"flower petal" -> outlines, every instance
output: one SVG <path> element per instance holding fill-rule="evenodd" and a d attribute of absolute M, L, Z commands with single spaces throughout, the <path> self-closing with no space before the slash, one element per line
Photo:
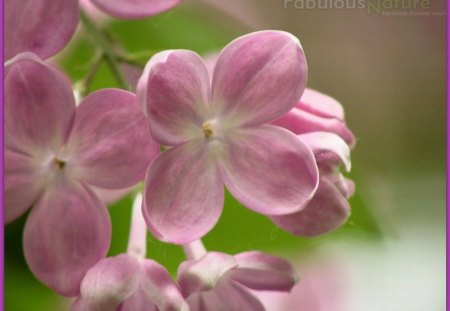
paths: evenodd
<path fill-rule="evenodd" d="M 239 283 L 227 280 L 222 281 L 224 282 L 219 282 L 215 289 L 215 292 L 222 304 L 225 308 L 220 310 L 223 311 L 231 310 L 248 311 L 266 311 L 259 299 L 254 296 L 250 291 Z"/>
<path fill-rule="evenodd" d="M 209 110 L 208 106 L 210 89 L 209 75 L 205 64 L 201 58 L 194 52 L 182 50 L 176 50 L 162 52 L 155 55 L 148 63 L 141 78 L 138 83 L 137 92 L 139 101 L 146 111 L 149 121 L 152 134 L 157 141 L 164 145 L 176 145 L 194 138 L 203 136 L 202 127 Z"/>
<path fill-rule="evenodd" d="M 78 107 L 71 135 L 67 147 L 71 162 L 76 168 L 78 178 L 95 186 L 108 189 L 119 189 L 134 185 L 144 178 L 146 170 L 150 162 L 159 152 L 159 145 L 151 138 L 145 116 L 141 111 L 135 97 L 132 93 L 116 89 L 109 89 L 95 92 L 87 97 Z"/>
<path fill-rule="evenodd" d="M 118 311 L 159 311 L 153 302 L 150 298 L 143 290 L 144 289 L 139 288 L 135 293 L 121 304 L 117 310 Z"/>
<path fill-rule="evenodd" d="M 224 115 L 237 124 L 244 125 L 255 125 L 276 119 L 294 107 L 304 90 L 307 78 L 307 67 L 304 53 L 297 38 L 288 33 L 280 31 L 261 31 L 238 38 L 229 44 L 222 52 L 218 58 L 213 77 L 213 98 L 214 108 L 220 115 Z"/>
<path fill-rule="evenodd" d="M 239 265 L 232 256 L 223 253 L 213 252 L 209 252 L 198 260 L 188 260 L 183 262 L 178 269 L 178 282 L 185 297 L 188 297 L 196 292 L 203 291 L 208 291 L 214 288 L 221 279 L 230 270 L 235 268 Z"/>
<path fill-rule="evenodd" d="M 304 210 L 291 215 L 275 216 L 269 217 L 276 225 L 289 232 L 295 235 L 309 237 L 315 237 L 327 233 L 336 229 L 340 226 L 345 223 L 350 214 L 350 206 L 348 202 L 338 189 L 326 178 L 322 177 L 320 181 L 319 187 L 314 197 Z"/>
<path fill-rule="evenodd" d="M 317 187 L 318 181 L 318 169 L 312 152 L 301 140 L 287 130 L 269 125 L 253 128 L 246 128 L 235 132 L 228 146 L 228 154 L 221 159 L 224 182 L 231 194 L 245 206 L 259 213 L 271 215 L 279 215 L 292 213 L 302 209 L 307 202 L 311 199 Z"/>
<path fill-rule="evenodd" d="M 238 283 L 229 279 L 225 279 L 220 281 L 215 289 L 204 292 L 196 292 L 188 298 L 188 301 L 191 311 L 228 311 L 232 310 L 247 311 L 265 311 L 264 307 L 258 299 L 248 290 Z"/>
<path fill-rule="evenodd" d="M 354 195 L 355 189 L 355 185 L 353 181 L 349 179 L 344 177 L 341 173 L 335 173 L 333 174 L 328 174 L 324 176 L 341 192 L 341 194 L 347 199 Z"/>
<path fill-rule="evenodd" d="M 234 280 L 251 289 L 262 290 L 284 291 L 289 292 L 297 282 L 298 277 L 291 264 L 285 260 L 281 258 L 262 253 L 262 252 L 253 251 L 238 254 L 234 256 L 238 263 L 238 268 L 229 272 L 229 276 Z"/>
<path fill-rule="evenodd" d="M 39 60 L 37 56 L 31 53 L 23 53 L 8 62 L 6 67 L 5 86 L 5 146 L 18 151 L 40 157 L 46 156 L 48 152 L 58 152 L 65 140 L 75 111 L 75 101 L 70 83 L 64 75 L 49 67 Z"/>
<path fill-rule="evenodd" d="M 123 254 L 115 257 L 102 259 L 86 273 L 81 284 L 81 297 L 90 303 L 90 308 L 94 311 L 113 310 L 121 303 L 132 295 L 138 289 L 140 274 L 140 265 L 136 258 L 127 254 Z"/>
<path fill-rule="evenodd" d="M 197 292 L 189 296 L 187 299 L 190 309 L 190 311 L 212 311 L 210 310 L 219 311 L 227 311 L 226 306 L 222 305 L 220 300 L 217 296 L 214 290 L 211 290 L 206 292 Z"/>
<path fill-rule="evenodd" d="M 128 195 L 133 189 L 135 189 L 138 184 L 129 187 L 121 189 L 114 189 L 114 190 L 95 187 L 93 185 L 91 188 L 102 201 L 107 205 L 112 204 L 120 200 L 124 197 Z"/>
<path fill-rule="evenodd" d="M 88 269 L 105 256 L 109 247 L 111 235 L 111 225 L 106 207 L 90 190 L 79 184 L 70 184 L 62 179 L 58 184 L 46 191 L 33 209 L 25 226 L 24 233 L 24 251 L 26 260 L 31 270 L 39 280 L 62 295 L 69 296 L 75 296 L 79 294 L 81 281 Z"/>
<path fill-rule="evenodd" d="M 285 128 L 296 134 L 303 134 L 311 132 L 318 132 L 318 131 L 334 133 L 341 137 L 352 148 L 355 144 L 355 138 L 352 132 L 347 127 L 344 121 L 334 118 L 325 118 L 296 107 L 289 112 L 273 122 L 271 124 Z"/>
<path fill-rule="evenodd" d="M 156 262 L 151 260 L 142 260 L 142 266 L 144 270 L 141 280 L 141 288 L 145 294 L 149 297 L 157 307 L 159 311 L 188 311 L 188 307 L 178 287 L 172 279 L 165 268 Z"/>
<path fill-rule="evenodd" d="M 200 238 L 212 229 L 218 220 L 222 210 L 224 198 L 224 189 L 220 174 L 215 160 L 208 155 L 208 145 L 202 140 L 190 142 L 173 148 L 159 155 L 151 164 L 146 175 L 143 212 L 146 222 L 152 232 L 160 239 L 174 243 L 181 244 L 187 243 Z"/>
<path fill-rule="evenodd" d="M 62 0 L 58 1 L 42 0 L 5 0 L 5 12 L 4 16 L 5 20 L 5 58 L 9 59 L 19 53 L 29 51 L 37 54 L 44 59 L 54 55 L 64 48 L 71 38 L 75 31 L 78 23 L 79 15 L 78 0 Z"/>
<path fill-rule="evenodd" d="M 343 139 L 336 135 L 332 133 L 322 132 L 310 132 L 312 133 L 303 134 L 298 136 L 306 145 L 310 147 L 314 154 L 317 162 L 318 162 L 319 168 L 323 165 L 332 167 L 337 166 L 341 163 L 343 163 L 347 171 L 350 171 L 351 167 L 350 154 L 350 149 Z"/>
<path fill-rule="evenodd" d="M 319 92 L 312 89 L 306 88 L 300 100 L 297 104 L 296 107 L 300 109 L 311 113 L 317 116 L 327 118 L 336 118 L 343 121 L 345 117 L 344 110 L 342 106 L 338 101 L 333 98 L 329 96 Z"/>
<path fill-rule="evenodd" d="M 44 180 L 38 165 L 34 159 L 27 155 L 18 153 L 7 148 L 5 148 L 4 157 L 5 165 L 4 186 L 5 184 L 4 193 L 4 209 L 5 224 L 14 220 L 27 211 L 38 198 L 44 187 Z"/>
<path fill-rule="evenodd" d="M 102 10 L 109 14 L 118 18 L 127 19 L 138 19 L 147 17 L 155 15 L 161 13 L 170 9 L 174 7 L 179 4 L 183 0 L 90 0 Z"/>
<path fill-rule="evenodd" d="M 71 306 L 70 311 L 91 311 L 89 302 L 84 299 L 83 299 L 80 297 L 78 297 Z"/>

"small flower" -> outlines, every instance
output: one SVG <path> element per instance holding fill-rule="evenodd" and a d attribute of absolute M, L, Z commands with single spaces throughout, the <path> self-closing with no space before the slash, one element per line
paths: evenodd
<path fill-rule="evenodd" d="M 90 95 L 77 107 L 69 81 L 62 74 L 46 65 L 35 54 L 23 53 L 8 62 L 5 71 L 5 222 L 11 222 L 33 206 L 24 229 L 24 253 L 30 269 L 42 282 L 62 295 L 75 296 L 79 293 L 79 284 L 86 271 L 106 254 L 110 244 L 111 226 L 106 207 L 95 193 L 95 189 L 121 189 L 133 185 L 143 179 L 146 168 L 159 151 L 159 147 L 148 134 L 148 126 L 133 94 L 125 91 L 114 89 L 101 90 Z"/>
<path fill-rule="evenodd" d="M 201 237 L 214 227 L 222 211 L 225 185 L 234 197 L 247 207 L 257 212 L 268 215 L 290 214 L 302 209 L 315 192 L 318 182 L 318 170 L 311 150 L 291 132 L 268 124 L 293 108 L 303 92 L 307 77 L 307 68 L 304 54 L 298 40 L 290 34 L 278 31 L 262 31 L 239 38 L 228 45 L 222 52 L 215 67 L 211 85 L 207 68 L 203 60 L 194 52 L 182 50 L 161 52 L 149 61 L 138 84 L 138 99 L 146 109 L 153 138 L 161 144 L 172 147 L 155 159 L 147 172 L 143 211 L 147 223 L 151 231 L 161 239 L 175 243 L 183 244 Z"/>
<path fill-rule="evenodd" d="M 74 34 L 78 24 L 79 16 L 78 0 L 5 0 L 5 12 L 4 16 L 5 36 L 5 59 L 9 59 L 22 52 L 32 52 L 44 59 L 46 59 L 56 54 L 64 48 Z"/>
<path fill-rule="evenodd" d="M 138 195 L 134 202 L 130 239 L 128 247 L 128 253 L 109 258 L 105 258 L 101 260 L 87 272 L 81 284 L 81 294 L 72 306 L 71 311 L 172 311 L 188 311 L 189 308 L 178 287 L 173 281 L 165 268 L 153 260 L 145 259 L 146 249 L 146 236 L 147 228 L 141 212 L 142 195 Z"/>
<path fill-rule="evenodd" d="M 162 13 L 178 5 L 182 0 L 56 0 L 5 0 L 5 43 L 5 59 L 10 59 L 21 52 L 33 52 L 43 59 L 47 59 L 61 51 L 68 43 L 76 31 L 79 22 L 80 6 L 95 18 L 101 16 L 94 11 L 90 1 L 100 10 L 113 16 L 124 19 L 136 19 L 148 17 Z"/>
<path fill-rule="evenodd" d="M 314 90 L 307 88 L 294 108 L 286 114 L 273 122 L 272 124 L 286 128 L 296 134 L 301 134 L 320 131 L 334 133 L 342 138 L 350 147 L 354 147 L 355 143 L 355 138 L 353 134 L 347 127 L 344 120 L 344 110 L 340 103 L 331 97 Z"/>
<path fill-rule="evenodd" d="M 309 146 L 314 153 L 319 168 L 320 176 L 319 186 L 314 196 L 304 209 L 291 215 L 271 216 L 271 220 L 281 228 L 293 234 L 302 236 L 313 237 L 332 231 L 343 225 L 350 215 L 350 206 L 347 199 L 352 196 L 355 187 L 352 181 L 345 178 L 338 170 L 342 164 L 348 172 L 351 168 L 350 155 L 350 146 L 354 146 L 355 139 L 352 133 L 345 124 L 343 108 L 337 101 L 328 96 L 312 90 L 307 90 L 295 108 L 273 123 L 284 127 L 298 134 L 299 139 Z"/>
<path fill-rule="evenodd" d="M 232 310 L 247 311 L 265 311 L 264 307 L 256 296 L 252 294 L 252 290 L 263 291 L 270 291 L 289 292 L 296 283 L 298 278 L 291 265 L 283 259 L 255 251 L 250 251 L 233 256 L 216 252 L 209 252 L 198 258 L 185 261 L 180 266 L 178 272 L 178 281 L 182 292 L 192 311 L 228 311 Z"/>

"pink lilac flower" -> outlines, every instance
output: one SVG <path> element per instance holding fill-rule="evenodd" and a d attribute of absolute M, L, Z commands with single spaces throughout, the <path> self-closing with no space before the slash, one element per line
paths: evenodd
<path fill-rule="evenodd" d="M 5 0 L 4 6 L 5 12 L 4 16 L 5 36 L 4 47 L 5 59 L 9 59 L 22 52 L 34 52 L 43 59 L 47 59 L 62 50 L 70 40 L 76 29 L 79 18 L 78 0 L 60 0 L 56 1 L 48 0 Z"/>
<path fill-rule="evenodd" d="M 178 271 L 178 284 L 192 311 L 228 311 L 232 310 L 247 311 L 261 311 L 265 310 L 258 298 L 253 294 L 251 290 L 263 291 L 289 292 L 297 282 L 298 278 L 291 265 L 283 259 L 255 251 L 241 253 L 233 256 L 217 252 L 206 252 L 201 242 L 197 241 L 185 246 L 189 259 L 181 264 Z"/>
<path fill-rule="evenodd" d="M 5 59 L 9 59 L 22 52 L 33 52 L 43 59 L 47 59 L 61 51 L 67 44 L 75 33 L 79 20 L 80 6 L 88 11 L 91 16 L 96 17 L 100 16 L 93 9 L 90 3 L 86 0 L 5 0 Z M 118 18 L 129 19 L 135 19 L 149 17 L 164 12 L 178 5 L 183 0 L 90 0 L 98 9 Z"/>
<path fill-rule="evenodd" d="M 138 195 L 134 201 L 133 212 L 133 218 L 127 253 L 101 260 L 87 272 L 81 284 L 81 294 L 72 306 L 71 311 L 188 311 L 189 307 L 183 297 L 178 286 L 173 281 L 165 268 L 153 260 L 145 259 L 146 253 L 146 240 L 147 228 L 141 212 L 142 195 Z"/>
<path fill-rule="evenodd" d="M 319 131 L 334 133 L 342 138 L 350 147 L 354 147 L 355 143 L 355 138 L 353 134 L 348 128 L 345 123 L 344 116 L 344 110 L 340 103 L 331 97 L 314 90 L 307 88 L 294 108 L 286 114 L 273 122 L 272 124 L 280 126 L 290 130 L 296 134 L 301 134 Z"/>
<path fill-rule="evenodd" d="M 291 233 L 302 236 L 312 237 L 327 233 L 343 225 L 350 215 L 350 206 L 347 200 L 354 193 L 354 185 L 352 181 L 343 177 L 339 170 L 339 166 L 343 164 L 346 170 L 350 172 L 350 148 L 355 146 L 355 138 L 353 134 L 347 127 L 345 121 L 344 110 L 341 104 L 333 98 L 312 89 L 306 88 L 301 98 L 293 109 L 276 120 L 272 124 L 283 127 L 297 134 L 300 139 L 312 149 L 318 162 L 321 177 L 318 189 L 313 198 L 304 209 L 294 214 L 283 216 L 274 216 L 270 218 L 280 227 Z M 217 52 L 204 56 L 208 70 L 212 75 L 218 56 Z"/>
<path fill-rule="evenodd" d="M 6 64 L 5 77 L 5 222 L 11 222 L 33 206 L 24 229 L 24 253 L 30 269 L 43 283 L 63 295 L 74 296 L 79 293 L 79 283 L 87 270 L 105 255 L 110 244 L 111 226 L 106 207 L 94 192 L 93 188 L 120 189 L 133 185 L 143 179 L 146 168 L 159 151 L 159 146 L 151 139 L 145 118 L 138 105 L 134 94 L 119 89 L 109 89 L 98 91 L 86 97 L 77 108 L 70 83 L 64 75 L 46 65 L 33 53 L 22 53 Z"/>
<path fill-rule="evenodd" d="M 317 236 L 332 231 L 344 224 L 350 214 L 350 207 L 348 200 L 353 194 L 355 188 L 352 181 L 344 177 L 339 171 L 340 164 L 344 166 L 347 171 L 351 169 L 350 154 L 350 148 L 355 145 L 355 137 L 345 124 L 343 108 L 338 102 L 330 97 L 313 90 L 306 90 L 300 101 L 295 108 L 273 123 L 301 134 L 297 136 L 314 151 L 320 174 L 320 180 L 318 189 L 313 198 L 304 209 L 291 215 L 271 216 L 273 222 L 285 230 L 296 235 L 311 237 Z"/>
<path fill-rule="evenodd" d="M 293 108 L 304 90 L 307 77 L 307 67 L 303 51 L 297 38 L 288 33 L 277 31 L 262 31 L 241 37 L 229 44 L 220 54 L 211 81 L 205 63 L 196 53 L 184 50 L 165 51 L 154 56 L 148 63 L 138 84 L 138 99 L 145 108 L 154 140 L 170 148 L 153 161 L 147 173 L 144 197 L 143 213 L 150 230 L 162 240 L 183 244 L 201 237 L 214 227 L 220 216 L 223 206 L 225 185 L 234 197 L 247 207 L 257 212 L 268 215 L 292 214 L 302 209 L 315 192 L 318 184 L 318 169 L 310 148 L 288 130 L 268 124 Z"/>

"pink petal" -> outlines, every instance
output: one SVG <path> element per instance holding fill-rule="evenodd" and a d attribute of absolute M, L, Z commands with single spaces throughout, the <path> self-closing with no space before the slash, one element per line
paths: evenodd
<path fill-rule="evenodd" d="M 159 238 L 165 241 L 180 244 L 184 244 L 200 238 L 212 229 L 218 220 L 222 210 L 224 198 L 224 188 L 218 168 L 214 160 L 207 151 L 208 146 L 203 140 L 193 141 L 173 148 L 159 155 L 151 164 L 146 176 L 143 212 L 146 222 L 152 232 Z"/>
<path fill-rule="evenodd" d="M 57 153 L 65 141 L 75 110 L 75 101 L 70 83 L 64 75 L 49 67 L 38 59 L 36 55 L 29 53 L 23 53 L 8 62 L 6 67 L 5 86 L 5 145 L 11 149 L 35 156 L 44 157 L 50 152 Z"/>
<path fill-rule="evenodd" d="M 174 7 L 179 4 L 182 0 L 90 0 L 102 10 L 109 14 L 118 18 L 127 19 L 138 19 L 147 17 L 155 15 L 161 13 L 170 9 Z"/>
<path fill-rule="evenodd" d="M 352 148 L 355 144 L 355 138 L 352 132 L 347 127 L 344 121 L 334 118 L 325 118 L 295 107 L 289 112 L 273 122 L 272 124 L 285 128 L 296 134 L 303 134 L 311 132 L 319 132 L 317 131 L 334 133 L 342 138 Z"/>
<path fill-rule="evenodd" d="M 194 52 L 182 50 L 159 52 L 148 63 L 141 78 L 138 83 L 137 92 L 139 101 L 146 111 L 149 121 L 152 134 L 158 142 L 164 145 L 176 145 L 196 137 L 203 137 L 202 125 L 209 113 L 208 101 L 209 103 L 210 83 L 206 66 L 202 59 Z"/>
<path fill-rule="evenodd" d="M 6 148 L 4 152 L 5 169 L 4 182 L 5 187 L 4 190 L 4 209 L 5 223 L 9 223 L 25 213 L 27 209 L 31 207 L 38 198 L 43 189 L 44 185 L 43 175 L 35 159 L 25 154 L 18 153 Z"/>
<path fill-rule="evenodd" d="M 128 195 L 137 185 L 133 185 L 133 186 L 121 189 L 113 189 L 115 190 L 99 188 L 92 186 L 91 188 L 102 201 L 107 205 L 112 204 L 120 200 L 124 197 Z"/>
<path fill-rule="evenodd" d="M 344 177 L 342 174 L 338 173 L 333 173 L 335 174 L 329 174 L 325 175 L 328 180 L 339 190 L 344 197 L 348 199 L 349 198 L 354 195 L 355 189 L 355 185 L 353 181 Z"/>
<path fill-rule="evenodd" d="M 88 96 L 78 107 L 72 131 L 67 148 L 67 152 L 71 157 L 70 161 L 76 168 L 78 178 L 97 187 L 111 189 L 119 189 L 131 186 L 143 179 L 147 168 L 150 162 L 159 152 L 159 146 L 152 139 L 149 133 L 147 121 L 140 109 L 135 97 L 132 93 L 116 89 L 109 89 L 96 92 Z"/>
<path fill-rule="evenodd" d="M 285 230 L 295 235 L 309 237 L 315 237 L 327 233 L 336 229 L 345 223 L 350 214 L 350 207 L 348 202 L 336 187 L 326 178 L 322 177 L 320 181 L 319 187 L 314 197 L 304 210 L 291 215 L 275 216 L 270 217 L 275 224 Z"/>
<path fill-rule="evenodd" d="M 265 309 L 260 301 L 246 288 L 240 284 L 236 282 L 230 281 L 223 281 L 218 284 L 215 289 L 216 294 L 219 298 L 222 304 L 225 308 L 219 310 L 224 311 L 233 310 L 246 311 L 265 311 Z"/>
<path fill-rule="evenodd" d="M 19 53 L 29 51 L 37 54 L 44 59 L 54 55 L 64 48 L 71 38 L 75 31 L 78 23 L 79 15 L 78 0 L 61 0 L 57 1 L 45 0 L 5 0 L 5 51 L 5 58 L 9 59 Z"/>
<path fill-rule="evenodd" d="M 296 107 L 300 109 L 311 113 L 317 116 L 327 118 L 336 118 L 343 121 L 345 116 L 343 107 L 338 101 L 333 98 L 329 96 L 314 90 L 306 88 L 300 100 L 297 104 Z"/>
<path fill-rule="evenodd" d="M 80 297 L 79 296 L 71 306 L 70 311 L 92 311 L 92 310 L 88 301 Z"/>
<path fill-rule="evenodd" d="M 199 292 L 195 293 L 188 298 L 188 301 L 191 311 L 229 311 L 233 310 L 246 311 L 264 311 L 265 309 L 259 300 L 248 290 L 238 283 L 225 278 L 224 280 L 220 282 L 215 289 L 205 292 Z M 271 309 L 266 311 L 272 311 Z"/>
<path fill-rule="evenodd" d="M 226 306 L 223 306 L 220 300 L 217 296 L 214 290 L 211 290 L 206 292 L 197 292 L 188 297 L 187 301 L 189 305 L 191 311 L 212 311 L 210 310 L 218 311 L 222 311 L 220 310 L 226 311 Z"/>
<path fill-rule="evenodd" d="M 276 119 L 294 107 L 304 90 L 307 78 L 307 67 L 304 53 L 297 38 L 288 33 L 279 31 L 261 31 L 238 38 L 229 44 L 222 52 L 218 58 L 213 77 L 213 101 L 215 110 L 237 124 L 244 125 L 255 125 Z"/>
<path fill-rule="evenodd" d="M 155 261 L 149 260 L 142 261 L 142 266 L 144 270 L 141 280 L 141 289 L 153 302 L 157 307 L 159 311 L 188 311 L 188 306 L 181 293 L 179 288 L 171 278 L 166 269 Z"/>
<path fill-rule="evenodd" d="M 291 264 L 285 260 L 281 258 L 265 254 L 261 252 L 253 251 L 239 254 L 234 256 L 238 263 L 238 268 L 229 272 L 229 276 L 234 280 L 249 288 L 259 290 L 290 291 L 299 279 Z"/>
<path fill-rule="evenodd" d="M 350 154 L 350 149 L 343 139 L 336 135 L 332 133 L 322 132 L 310 132 L 312 133 L 303 134 L 298 136 L 305 144 L 311 148 L 320 167 L 321 164 L 329 166 L 337 166 L 341 163 L 343 163 L 347 171 L 350 171 L 351 167 Z"/>
<path fill-rule="evenodd" d="M 247 128 L 236 131 L 229 144 L 228 154 L 221 159 L 222 163 L 224 181 L 231 194 L 245 206 L 262 214 L 275 215 L 289 214 L 300 210 L 312 197 L 317 187 L 318 181 L 318 169 L 312 151 L 300 140 L 287 130 L 269 125 L 253 128 Z"/>
<path fill-rule="evenodd" d="M 226 254 L 215 252 L 210 252 L 198 260 L 187 260 L 180 265 L 178 271 L 178 282 L 185 297 L 188 297 L 196 292 L 212 290 L 227 272 L 237 267 L 239 265 L 232 256 Z"/>
<path fill-rule="evenodd" d="M 90 269 L 86 274 L 81 284 L 81 295 L 84 300 L 88 301 L 92 310 L 113 310 L 121 303 L 134 294 L 137 290 L 139 285 L 140 271 L 140 265 L 135 257 L 129 255 L 123 254 L 115 257 L 103 259 Z"/>
<path fill-rule="evenodd" d="M 84 186 L 77 184 L 70 184 L 62 179 L 59 183 L 45 192 L 33 209 L 26 224 L 24 231 L 24 252 L 28 265 L 37 278 L 45 284 L 62 295 L 69 296 L 75 296 L 79 294 L 81 281 L 88 269 L 105 256 L 109 247 L 111 232 L 111 226 L 108 214 L 105 206 L 95 195 Z"/>
<path fill-rule="evenodd" d="M 143 289 L 139 288 L 135 293 L 121 304 L 117 310 L 118 311 L 159 311 L 152 300 L 150 298 L 144 291 Z"/>

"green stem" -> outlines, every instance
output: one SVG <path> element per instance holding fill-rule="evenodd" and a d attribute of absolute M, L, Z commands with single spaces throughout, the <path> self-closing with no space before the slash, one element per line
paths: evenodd
<path fill-rule="evenodd" d="M 118 58 L 113 51 L 113 47 L 112 47 L 107 35 L 104 30 L 99 27 L 81 10 L 80 15 L 80 19 L 86 29 L 87 32 L 91 37 L 95 43 L 100 48 L 111 71 L 118 83 L 120 87 L 124 89 L 128 89 L 129 87 L 120 69 L 120 62 Z"/>
<path fill-rule="evenodd" d="M 90 69 L 88 73 L 78 84 L 78 88 L 80 92 L 81 97 L 84 98 L 89 92 L 90 86 L 105 57 L 103 53 L 103 51 L 98 51 L 95 57 L 89 65 Z"/>

